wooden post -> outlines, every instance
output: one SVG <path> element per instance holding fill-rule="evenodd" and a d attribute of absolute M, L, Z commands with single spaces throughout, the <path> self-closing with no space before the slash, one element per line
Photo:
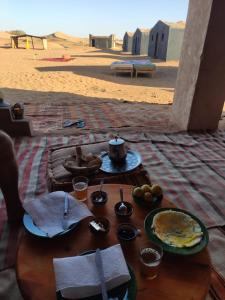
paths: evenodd
<path fill-rule="evenodd" d="M 11 48 L 15 48 L 15 45 L 13 37 L 10 38 L 11 42 Z"/>
<path fill-rule="evenodd" d="M 176 86 L 173 108 L 173 120 L 177 123 L 181 130 L 216 130 L 220 119 L 224 103 L 225 95 L 225 86 L 224 82 L 225 74 L 225 43 L 224 34 L 225 20 L 224 16 L 225 6 L 225 1 L 201 0 L 190 0 L 187 20 L 183 43 L 183 47 L 181 55 L 180 64 Z"/>
<path fill-rule="evenodd" d="M 26 49 L 29 49 L 30 48 L 29 43 L 28 37 L 26 37 Z"/>
<path fill-rule="evenodd" d="M 34 48 L 33 37 L 31 37 L 32 44 L 33 50 Z"/>
<path fill-rule="evenodd" d="M 19 41 L 18 37 L 12 37 L 13 47 L 14 48 L 19 48 L 18 43 L 18 39 Z"/>
<path fill-rule="evenodd" d="M 42 38 L 43 50 L 47 50 L 47 39 L 46 38 Z"/>

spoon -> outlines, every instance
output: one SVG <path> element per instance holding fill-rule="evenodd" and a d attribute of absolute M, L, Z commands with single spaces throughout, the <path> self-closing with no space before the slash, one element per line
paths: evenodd
<path fill-rule="evenodd" d="M 127 210 L 127 206 L 124 204 L 123 195 L 123 190 L 124 189 L 120 188 L 120 199 L 121 203 L 119 207 L 118 208 L 119 212 L 123 214 L 126 214 L 128 209 Z"/>
<path fill-rule="evenodd" d="M 103 201 L 102 193 L 100 192 L 102 192 L 102 188 L 104 183 L 104 179 L 103 178 L 100 182 L 99 196 L 96 198 L 96 201 L 99 202 Z"/>

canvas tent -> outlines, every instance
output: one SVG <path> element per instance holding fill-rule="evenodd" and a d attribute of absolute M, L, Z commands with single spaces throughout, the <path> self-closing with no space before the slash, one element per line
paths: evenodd
<path fill-rule="evenodd" d="M 153 58 L 156 58 L 166 60 L 178 60 L 180 57 L 185 27 L 185 22 L 179 21 L 181 22 L 174 23 L 164 22 L 160 20 L 156 24 L 152 29 L 149 38 L 149 44 L 148 55 Z"/>
<path fill-rule="evenodd" d="M 132 32 L 126 32 L 123 39 L 123 51 L 126 52 L 132 52 L 132 48 L 133 34 Z"/>
<path fill-rule="evenodd" d="M 148 51 L 149 37 L 150 29 L 143 29 L 137 28 L 133 36 L 132 50 L 132 54 L 135 55 L 148 55 Z"/>
<path fill-rule="evenodd" d="M 115 36 L 116 35 L 112 34 L 109 36 L 96 36 L 89 34 L 89 45 L 90 47 L 94 47 L 102 49 L 113 48 L 115 47 Z"/>

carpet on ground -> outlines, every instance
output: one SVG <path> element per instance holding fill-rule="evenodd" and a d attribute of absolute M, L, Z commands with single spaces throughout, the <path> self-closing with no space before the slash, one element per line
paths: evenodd
<path fill-rule="evenodd" d="M 209 230 L 210 239 L 209 248 L 214 268 L 219 276 L 225 278 L 225 268 L 224 245 L 225 237 L 223 227 L 225 224 L 225 202 L 224 198 L 225 182 L 225 131 L 219 131 L 213 134 L 161 134 L 144 132 L 141 134 L 126 134 L 122 137 L 131 144 L 131 148 L 140 152 L 144 167 L 148 172 L 153 183 L 158 183 L 163 187 L 164 195 L 180 208 L 188 210 L 202 220 Z M 87 135 L 69 136 L 28 137 L 18 138 L 14 140 L 16 155 L 19 167 L 19 188 L 22 199 L 30 199 L 48 192 L 46 186 L 46 171 L 48 156 L 48 148 L 62 145 L 96 143 L 109 140 L 110 134 L 85 134 Z M 15 264 L 17 240 L 19 231 L 9 227 L 7 221 L 4 201 L 0 195 L 0 269 L 3 270 Z"/>
<path fill-rule="evenodd" d="M 35 134 L 69 134 L 80 133 L 88 130 L 94 132 L 107 132 L 111 129 L 119 130 L 132 128 L 141 131 L 145 129 L 158 132 L 168 132 L 177 131 L 176 126 L 170 122 L 171 106 L 167 105 L 152 105 L 148 108 L 143 108 L 143 104 L 124 103 L 119 101 L 115 102 L 107 102 L 103 101 L 92 101 L 91 105 L 86 102 L 72 103 L 74 102 L 40 103 L 25 103 L 25 116 L 32 120 L 32 124 Z M 70 120 L 75 121 L 81 119 L 85 121 L 85 128 L 81 129 L 77 129 L 76 127 L 67 128 L 63 128 L 63 122 L 66 120 Z"/>

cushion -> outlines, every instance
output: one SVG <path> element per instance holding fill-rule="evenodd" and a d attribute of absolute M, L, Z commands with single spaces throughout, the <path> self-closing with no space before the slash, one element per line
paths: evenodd
<path fill-rule="evenodd" d="M 151 63 L 149 64 L 144 64 L 146 65 L 142 64 L 134 64 L 134 69 L 136 70 L 151 71 L 157 70 L 156 69 L 156 65 Z"/>
<path fill-rule="evenodd" d="M 49 153 L 47 169 L 47 183 L 49 192 L 60 190 L 71 192 L 73 190 L 72 185 L 72 179 L 74 176 L 63 167 L 63 163 L 65 159 L 69 156 L 74 154 L 76 145 L 72 145 L 68 146 L 64 146 L 57 148 L 50 148 Z M 141 185 L 146 183 L 150 183 L 150 179 L 148 175 L 147 170 L 146 172 L 141 164 L 139 167 L 132 171 L 128 173 L 120 174 L 109 174 L 99 170 L 99 172 L 93 175 L 93 174 L 89 176 L 89 185 L 95 185 L 99 184 L 102 178 L 104 178 L 105 183 L 117 183 L 133 185 Z M 108 142 L 98 143 L 85 145 L 81 145 L 83 155 L 90 153 L 95 154 L 99 154 L 108 150 Z"/>

